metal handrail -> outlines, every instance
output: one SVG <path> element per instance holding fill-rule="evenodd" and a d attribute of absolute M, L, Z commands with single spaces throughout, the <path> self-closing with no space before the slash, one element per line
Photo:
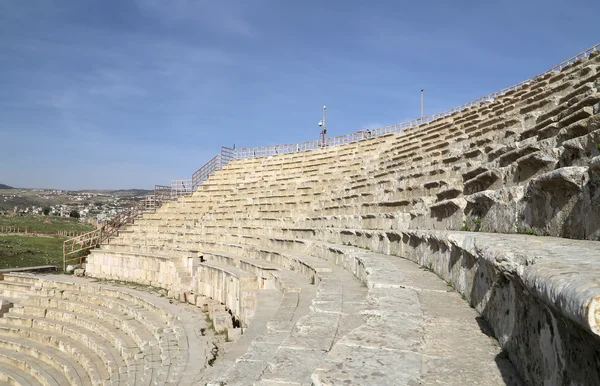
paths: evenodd
<path fill-rule="evenodd" d="M 207 178 L 217 170 L 221 169 L 224 165 L 228 164 L 231 160 L 235 158 L 235 148 L 230 148 L 222 146 L 221 148 L 221 152 L 206 163 L 200 168 L 195 172 L 193 173 L 191 181 L 191 191 L 196 190 L 198 186 L 202 184 Z"/>
<path fill-rule="evenodd" d="M 472 107 L 491 101 L 498 97 L 508 93 L 542 78 L 550 74 L 561 70 L 570 64 L 588 56 L 594 52 L 600 50 L 600 42 L 582 52 L 562 62 L 531 78 L 448 110 L 443 112 L 387 126 L 334 137 L 326 138 L 324 142 L 320 140 L 315 140 L 293 144 L 285 144 L 234 149 L 234 159 L 242 159 L 269 156 L 300 152 L 355 142 L 363 139 L 372 138 L 391 133 L 401 133 L 408 129 L 446 117 L 466 109 Z M 368 137 L 364 134 L 368 132 Z"/>
<path fill-rule="evenodd" d="M 121 212 L 97 229 L 63 241 L 63 270 L 66 270 L 66 262 L 69 261 L 79 260 L 80 267 L 84 257 L 82 253 L 87 250 L 95 248 L 104 241 L 116 234 L 120 228 L 127 224 L 132 223 L 134 219 L 146 211 L 146 205 L 143 203 L 136 203 L 131 207 L 126 210 Z M 69 259 L 66 257 L 75 254 L 79 254 L 79 256 Z"/>

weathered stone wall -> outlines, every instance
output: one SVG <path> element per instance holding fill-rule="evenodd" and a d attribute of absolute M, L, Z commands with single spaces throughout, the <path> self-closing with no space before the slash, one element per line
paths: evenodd
<path fill-rule="evenodd" d="M 250 324 L 255 312 L 256 306 L 256 291 L 258 287 L 257 277 L 231 267 L 227 271 L 220 267 L 211 266 L 208 262 L 207 264 L 200 264 L 196 269 L 193 277 L 192 288 L 197 294 L 201 294 L 224 304 L 231 310 L 234 316 L 240 319 L 244 327 Z"/>
<path fill-rule="evenodd" d="M 94 258 L 89 260 L 86 266 L 86 275 L 106 279 L 133 282 L 169 290 L 178 288 L 180 284 L 177 272 L 178 261 L 169 258 L 164 256 L 146 256 L 142 258 L 138 255 L 133 253 L 119 252 L 110 252 L 98 251 L 94 254 Z"/>

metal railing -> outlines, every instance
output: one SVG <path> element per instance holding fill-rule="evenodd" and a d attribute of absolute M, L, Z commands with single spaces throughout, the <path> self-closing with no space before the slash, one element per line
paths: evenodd
<path fill-rule="evenodd" d="M 180 196 L 188 195 L 192 193 L 193 189 L 192 188 L 192 179 L 184 179 L 182 180 L 172 180 L 171 183 L 171 194 L 176 198 Z"/>
<path fill-rule="evenodd" d="M 173 199 L 173 195 L 171 190 L 171 186 L 163 185 L 155 185 L 154 188 L 154 194 L 152 198 L 157 202 L 168 201 Z"/>
<path fill-rule="evenodd" d="M 204 182 L 207 178 L 217 170 L 221 169 L 224 165 L 228 164 L 231 160 L 235 158 L 236 149 L 222 146 L 221 148 L 221 152 L 210 160 L 195 172 L 193 173 L 191 185 L 192 191 L 196 190 L 198 186 Z"/>
<path fill-rule="evenodd" d="M 100 244 L 117 233 L 121 227 L 129 223 L 132 223 L 136 217 L 142 214 L 145 210 L 145 206 L 143 202 L 141 203 L 136 203 L 132 206 L 121 212 L 97 229 L 67 240 L 63 241 L 63 270 L 66 270 L 66 263 L 72 261 L 79 260 L 79 266 L 81 266 L 86 251 L 95 248 Z M 78 255 L 70 259 L 66 258 L 73 255 Z"/>
<path fill-rule="evenodd" d="M 588 56 L 594 52 L 600 50 L 600 43 L 599 43 L 531 78 L 461 105 L 440 113 L 387 126 L 334 137 L 326 138 L 325 141 L 317 140 L 293 144 L 276 145 L 234 149 L 234 159 L 241 159 L 270 156 L 281 154 L 286 154 L 318 149 L 324 147 L 335 146 L 358 141 L 364 139 L 372 138 L 391 133 L 401 133 L 408 129 L 432 122 L 436 120 L 444 118 L 464 110 L 484 103 L 493 101 L 494 99 L 540 79 L 550 74 L 560 71 L 569 65 L 579 60 Z"/>

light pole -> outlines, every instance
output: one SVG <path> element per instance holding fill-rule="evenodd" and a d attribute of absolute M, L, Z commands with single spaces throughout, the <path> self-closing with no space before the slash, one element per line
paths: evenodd
<path fill-rule="evenodd" d="M 421 118 L 425 117 L 424 116 L 424 89 L 421 89 Z"/>
<path fill-rule="evenodd" d="M 318 124 L 322 129 L 320 134 L 321 136 L 321 145 L 323 146 L 325 145 L 326 125 L 326 106 L 323 106 L 322 115 L 322 119 Z"/>

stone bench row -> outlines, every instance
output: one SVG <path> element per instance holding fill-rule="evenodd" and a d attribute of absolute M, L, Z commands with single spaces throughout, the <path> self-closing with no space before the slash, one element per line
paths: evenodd
<path fill-rule="evenodd" d="M 111 243 L 103 246 L 101 250 L 92 252 L 94 258 L 89 260 L 87 268 L 94 277 L 111 278 L 140 282 L 144 284 L 148 284 L 147 275 L 153 276 L 161 272 L 161 263 L 152 261 L 154 259 L 165 260 L 187 258 L 198 255 L 203 249 L 228 253 L 262 259 L 293 270 L 314 282 L 317 272 L 327 272 L 327 266 L 308 256 L 297 253 L 282 253 L 276 249 L 259 249 L 245 250 L 245 245 L 232 243 L 220 243 L 216 241 L 197 240 L 188 244 L 182 243 L 178 245 L 135 245 Z M 136 260 L 136 256 L 144 258 L 141 263 Z M 163 276 L 155 276 L 158 283 Z M 120 272 L 114 267 L 122 267 Z M 218 236 L 213 239 L 218 241 Z"/>
<path fill-rule="evenodd" d="M 60 356 L 67 356 L 73 358 L 84 370 L 92 384 L 108 385 L 119 381 L 119 375 L 118 373 L 111 376 L 101 358 L 97 353 L 93 352 L 82 344 L 74 340 L 59 333 L 51 331 L 47 332 L 41 329 L 34 329 L 21 326 L 13 326 L 5 324 L 0 326 L 0 339 L 5 340 L 12 340 L 16 339 L 24 341 L 26 346 L 32 346 L 37 345 L 46 353 L 46 357 L 51 357 L 52 350 L 58 350 Z M 65 367 L 63 371 L 70 373 L 77 371 L 74 367 Z"/>
<path fill-rule="evenodd" d="M 254 312 L 254 291 L 259 289 L 258 277 L 248 271 L 256 271 L 257 268 L 262 269 L 267 265 L 273 268 L 273 264 L 245 258 L 237 269 L 233 264 L 224 266 L 214 261 L 193 264 L 194 280 L 190 285 L 190 289 L 196 293 L 211 297 L 227 305 L 244 324 L 249 323 Z M 93 276 L 138 282 L 146 284 L 150 281 L 155 284 L 161 281 L 162 266 L 160 262 L 153 262 L 157 259 L 161 260 L 176 259 L 185 259 L 202 254 L 202 244 L 198 244 L 195 251 L 185 250 L 162 250 L 158 248 L 140 249 L 122 248 L 113 242 L 102 250 L 93 252 L 94 256 L 87 265 L 88 272 Z M 290 284 L 289 275 L 279 272 L 271 277 L 274 281 L 274 287 L 286 291 L 298 291 Z M 310 267 L 302 256 L 291 257 L 295 268 L 307 276 L 313 277 L 310 272 L 316 272 L 319 268 Z M 166 251 L 170 256 L 159 256 L 155 253 Z M 95 259 L 101 259 L 101 270 L 97 272 L 96 267 L 100 265 Z M 126 267 L 118 272 L 114 267 Z M 106 259 L 103 255 L 111 256 Z"/>
<path fill-rule="evenodd" d="M 337 206 L 331 206 L 329 209 L 330 212 L 334 212 L 341 207 Z M 381 203 L 373 203 L 376 204 L 382 207 L 381 211 L 385 211 L 385 202 Z M 281 213 L 281 211 L 266 211 L 264 212 L 268 214 L 266 215 L 271 215 L 271 213 Z M 474 193 L 478 193 L 481 189 L 486 187 L 485 185 L 481 185 L 483 186 L 478 189 L 480 190 L 475 190 Z M 472 181 L 475 181 L 480 177 L 476 176 L 474 177 L 473 177 Z M 372 213 L 372 211 L 367 211 L 365 212 L 361 212 L 364 213 Z M 506 168 L 510 168 L 508 165 Z M 283 204 L 286 205 L 288 204 Z M 289 204 L 292 205 L 294 204 Z M 379 205 L 382 204 L 384 205 Z M 344 213 L 339 213 L 342 214 Z"/>
<path fill-rule="evenodd" d="M 146 371 L 145 379 L 179 379 L 184 368 L 176 363 L 188 359 L 182 351 L 188 343 L 184 334 L 177 334 L 173 331 L 178 329 L 157 321 L 146 311 L 138 305 L 113 298 L 107 292 L 115 293 L 119 291 L 95 288 L 86 292 L 74 291 L 72 283 L 51 283 L 40 280 L 43 286 L 31 286 L 17 282 L 0 282 L 2 295 L 14 297 L 16 305 L 0 321 L 8 327 L 33 329 L 34 333 L 26 333 L 25 338 L 42 334 L 46 331 L 54 331 L 59 342 L 63 342 L 66 337 L 78 339 L 84 347 L 77 349 L 81 352 L 95 353 L 97 359 L 85 359 L 84 363 L 95 363 L 95 366 L 88 366 L 87 370 L 91 371 L 95 380 L 130 381 L 137 376 L 141 380 Z M 152 370 L 154 363 L 163 364 L 165 358 L 173 362 L 173 366 L 167 367 L 164 371 Z M 124 294 L 123 297 L 136 298 L 130 294 Z M 99 296 L 93 292 L 103 293 Z M 77 289 L 85 288 L 77 285 Z M 41 342 L 48 341 L 44 337 Z M 61 287 L 70 289 L 56 289 Z"/>
<path fill-rule="evenodd" d="M 11 277 L 7 275 L 5 280 L 0 282 L 0 289 L 13 289 L 16 291 L 21 291 L 26 295 L 34 295 L 36 299 L 41 299 L 49 304 L 54 304 L 63 300 L 73 303 L 83 303 L 111 310 L 118 313 L 129 314 L 138 322 L 154 335 L 159 335 L 168 326 L 166 321 L 160 319 L 159 315 L 130 300 L 135 298 L 114 290 L 107 290 L 106 288 L 93 286 L 82 286 L 74 283 L 39 280 L 33 287 L 27 284 L 11 281 Z M 156 305 L 151 307 L 156 310 Z M 145 305 L 149 304 L 145 302 L 141 303 Z"/>
<path fill-rule="evenodd" d="M 7 385 L 14 386 L 34 386 L 43 385 L 36 378 L 29 374 L 24 371 L 18 366 L 20 365 L 14 366 L 8 363 L 0 362 L 0 381 Z"/>
<path fill-rule="evenodd" d="M 61 346 L 70 341 L 71 347 L 81 346 L 76 350 L 82 355 L 89 355 L 85 360 L 77 359 L 83 363 L 95 363 L 95 366 L 86 366 L 91 375 L 96 372 L 101 379 L 117 382 L 123 382 L 141 377 L 144 367 L 150 368 L 152 360 L 160 360 L 160 352 L 158 348 L 146 347 L 139 348 L 135 346 L 123 347 L 128 341 L 117 334 L 118 330 L 97 326 L 98 321 L 88 324 L 84 318 L 60 320 L 61 317 L 68 317 L 73 315 L 59 310 L 47 310 L 47 315 L 43 317 L 24 314 L 23 309 L 36 312 L 39 308 L 25 306 L 20 312 L 10 313 L 0 320 L 2 324 L 9 328 L 14 327 L 24 339 L 29 339 L 33 336 L 45 336 L 41 342 L 47 341 L 47 337 L 52 336 Z M 147 346 L 150 341 L 146 340 L 143 344 Z M 89 329 L 96 325 L 95 330 Z M 49 331 L 54 335 L 47 335 Z M 113 343 L 119 345 L 114 347 Z"/>
<path fill-rule="evenodd" d="M 64 377 L 69 382 L 66 384 L 87 385 L 92 385 L 91 379 L 85 369 L 74 359 L 68 356 L 63 355 L 60 350 L 51 347 L 43 344 L 37 343 L 27 339 L 17 338 L 3 335 L 0 339 L 0 347 L 5 350 L 12 352 L 13 356 L 18 353 L 26 360 L 33 358 L 46 364 L 52 366 L 62 374 L 54 379 Z"/>

